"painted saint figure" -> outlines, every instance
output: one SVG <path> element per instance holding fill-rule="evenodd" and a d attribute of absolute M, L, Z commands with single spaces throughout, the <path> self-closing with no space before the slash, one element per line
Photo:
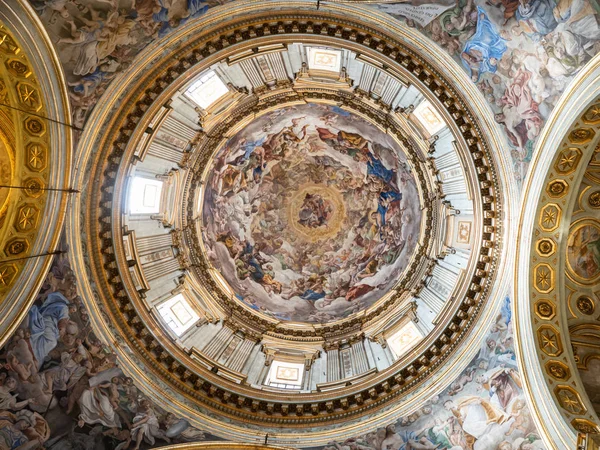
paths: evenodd
<path fill-rule="evenodd" d="M 474 82 L 478 82 L 482 74 L 487 72 L 496 73 L 498 62 L 507 50 L 505 39 L 501 37 L 488 17 L 484 9 L 477 6 L 478 18 L 476 32 L 465 44 L 461 57 L 465 66 Z"/>

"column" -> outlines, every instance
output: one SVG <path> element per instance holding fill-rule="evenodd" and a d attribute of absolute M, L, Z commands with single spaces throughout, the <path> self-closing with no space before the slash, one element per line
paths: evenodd
<path fill-rule="evenodd" d="M 138 253 L 141 255 L 155 251 L 172 245 L 172 236 L 168 233 L 164 233 L 156 235 L 148 236 L 137 238 L 135 242 Z"/>
<path fill-rule="evenodd" d="M 352 349 L 353 363 L 355 375 L 363 373 L 369 370 L 369 366 L 364 346 L 364 342 L 362 339 L 352 344 Z"/>
<path fill-rule="evenodd" d="M 444 304 L 444 299 L 441 299 L 435 292 L 431 290 L 426 286 L 419 294 L 419 296 L 427 306 L 429 306 L 437 315 L 442 308 Z"/>
<path fill-rule="evenodd" d="M 232 370 L 239 372 L 241 371 L 250 355 L 255 345 L 255 341 L 245 338 L 235 351 L 231 358 L 227 362 L 227 366 Z"/>
<path fill-rule="evenodd" d="M 202 350 L 202 353 L 207 357 L 213 359 L 219 354 L 228 342 L 233 333 L 233 330 L 226 326 L 223 326 L 219 331 L 208 343 Z"/>
<path fill-rule="evenodd" d="M 340 370 L 339 351 L 338 347 L 327 350 L 327 382 L 331 382 L 336 381 L 340 379 Z"/>
<path fill-rule="evenodd" d="M 164 276 L 176 271 L 180 269 L 180 265 L 177 259 L 173 258 L 165 259 L 155 264 L 142 266 L 143 273 L 147 280 L 149 282 L 153 280 Z"/>

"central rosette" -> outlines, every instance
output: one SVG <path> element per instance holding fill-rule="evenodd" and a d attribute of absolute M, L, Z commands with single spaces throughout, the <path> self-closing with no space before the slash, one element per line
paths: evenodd
<path fill-rule="evenodd" d="M 312 242 L 323 239 L 333 237 L 338 234 L 343 223 L 345 215 L 345 208 L 342 195 L 337 189 L 324 185 L 311 184 L 302 187 L 297 192 L 293 193 L 287 206 L 287 222 L 298 237 Z"/>
<path fill-rule="evenodd" d="M 285 108 L 262 116 L 230 139 L 218 153 L 207 181 L 203 205 L 204 237 L 209 259 L 221 273 L 238 298 L 253 309 L 283 320 L 323 322 L 342 318 L 368 307 L 393 287 L 407 264 L 419 237 L 421 212 L 415 181 L 402 151 L 392 139 L 361 118 L 336 108 L 314 104 Z"/>

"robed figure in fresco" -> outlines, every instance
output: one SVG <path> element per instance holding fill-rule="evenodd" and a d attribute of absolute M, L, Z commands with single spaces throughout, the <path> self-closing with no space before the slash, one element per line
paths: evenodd
<path fill-rule="evenodd" d="M 498 62 L 507 50 L 505 39 L 500 36 L 495 27 L 489 19 L 484 9 L 477 6 L 478 18 L 477 25 L 475 34 L 466 42 L 461 57 L 466 68 L 474 82 L 478 82 L 482 74 L 487 72 L 496 73 Z"/>

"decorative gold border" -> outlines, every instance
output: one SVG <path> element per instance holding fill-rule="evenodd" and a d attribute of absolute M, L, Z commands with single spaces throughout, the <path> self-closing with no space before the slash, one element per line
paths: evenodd
<path fill-rule="evenodd" d="M 545 368 L 547 385 L 557 404 L 561 407 L 563 415 L 575 427 L 582 420 L 593 419 L 592 413 L 585 405 L 582 398 L 587 396 L 579 378 L 577 366 L 571 363 L 572 356 L 569 332 L 562 323 L 566 323 L 567 305 L 566 287 L 557 280 L 557 275 L 561 280 L 563 273 L 570 279 L 575 281 L 566 253 L 569 238 L 573 230 L 592 219 L 582 219 L 570 224 L 574 206 L 580 202 L 578 189 L 589 160 L 600 139 L 600 122 L 593 123 L 585 119 L 591 109 L 597 109 L 600 105 L 600 97 L 592 102 L 572 125 L 554 157 L 552 168 L 546 176 L 545 185 L 546 195 L 542 195 L 538 203 L 538 219 L 533 231 L 534 238 L 530 251 L 532 267 L 530 271 L 530 300 L 532 304 L 533 326 L 538 346 L 540 366 Z M 561 360 L 549 362 L 543 355 L 555 358 L 563 356 Z M 571 383 L 567 385 L 554 385 L 556 380 Z M 558 189 L 560 192 L 560 204 L 556 202 Z M 548 251 L 540 251 L 540 246 L 546 247 Z M 545 294 L 541 301 L 539 293 Z M 555 189 L 558 184 L 561 188 Z"/>
<path fill-rule="evenodd" d="M 34 107 L 31 116 L 46 123 L 46 131 L 43 135 L 25 119 L 17 125 L 26 135 L 33 131 L 34 139 L 45 143 L 41 154 L 46 153 L 45 167 L 30 164 L 25 166 L 25 173 L 32 170 L 35 175 L 25 180 L 25 185 L 59 188 L 67 188 L 70 181 L 72 148 L 72 133 L 69 127 L 71 117 L 66 83 L 57 54 L 46 31 L 32 7 L 26 0 L 5 0 L 0 15 L 0 22 L 4 23 L 4 30 L 9 30 L 13 40 L 19 44 L 19 52 L 4 67 L 8 69 L 13 80 L 22 79 L 19 92 L 26 95 L 25 86 L 35 89 L 42 107 Z M 23 321 L 43 282 L 53 260 L 53 256 L 41 256 L 27 260 L 11 289 L 3 294 L 0 310 L 2 316 L 0 346 L 6 341 Z M 42 192 L 29 189 L 20 191 L 19 196 L 28 197 L 43 206 L 39 211 L 38 227 L 36 233 L 29 235 L 30 240 L 29 253 L 41 254 L 57 249 L 62 230 L 62 225 L 66 215 L 68 196 L 60 191 Z M 25 62 L 27 69 L 16 63 L 20 59 Z M 45 117 L 51 117 L 59 122 L 46 122 Z M 23 153 L 23 141 L 17 152 Z M 25 150 L 32 149 L 33 139 Z M 22 165 L 27 155 L 22 155 Z"/>

